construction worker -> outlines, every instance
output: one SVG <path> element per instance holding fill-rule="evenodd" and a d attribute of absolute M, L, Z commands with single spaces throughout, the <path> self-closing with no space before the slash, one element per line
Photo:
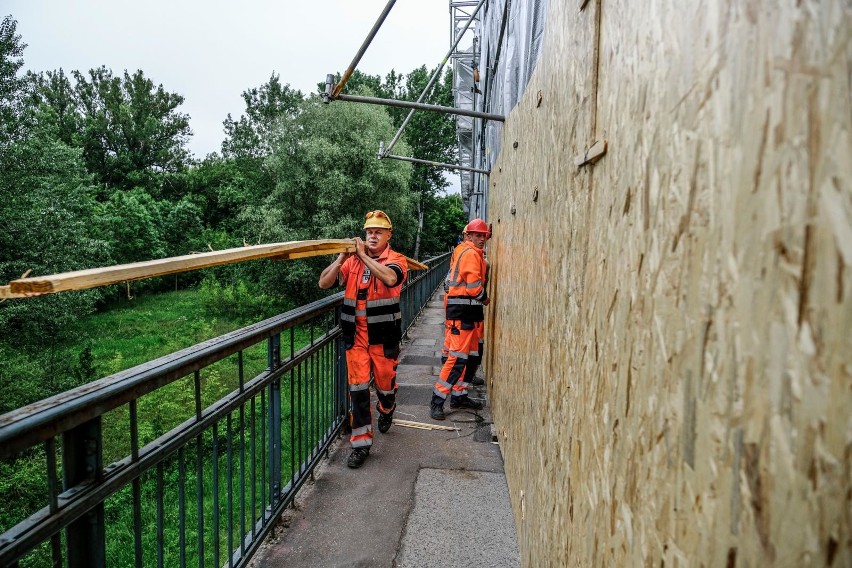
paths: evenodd
<path fill-rule="evenodd" d="M 470 352 L 462 381 L 469 385 L 476 386 L 484 385 L 484 380 L 475 376 L 484 356 L 484 325 L 476 327 L 479 332 L 479 338 L 476 350 Z M 449 354 L 449 344 L 451 328 L 447 327 L 445 331 L 444 341 L 442 347 L 441 365 L 445 364 Z M 444 283 L 444 308 L 446 311 L 447 303 L 447 293 L 449 289 L 449 282 L 451 273 L 448 273 Z M 483 287 L 487 290 L 488 277 L 490 268 L 490 264 L 486 257 L 485 262 L 485 277 L 483 280 Z M 451 266 L 455 260 L 455 253 L 451 257 Z"/>
<path fill-rule="evenodd" d="M 467 389 L 481 358 L 480 341 L 483 335 L 484 307 L 490 303 L 485 286 L 487 273 L 487 266 L 484 256 L 484 246 L 491 233 L 486 223 L 481 219 L 473 219 L 465 228 L 463 242 L 454 250 L 447 279 L 445 300 L 446 322 L 445 343 L 447 350 L 447 357 L 443 364 L 439 378 L 434 387 L 430 405 L 430 414 L 433 419 L 445 420 L 444 403 L 450 396 L 450 408 L 466 408 L 476 410 L 482 409 L 482 403 L 469 398 Z"/>
<path fill-rule="evenodd" d="M 342 253 L 321 273 L 318 287 L 326 289 L 337 283 L 345 287 L 344 298 L 340 321 L 346 354 L 349 390 L 352 409 L 350 419 L 352 430 L 350 438 L 352 449 L 346 464 L 352 468 L 361 467 L 369 455 L 373 441 L 372 418 L 369 387 L 372 372 L 378 400 L 376 407 L 378 412 L 377 427 L 382 434 L 391 427 L 397 389 L 396 374 L 401 336 L 400 292 L 407 275 L 407 262 L 404 256 L 392 250 L 388 243 L 392 235 L 392 224 L 387 214 L 379 210 L 367 212 L 363 228 L 366 232 L 365 239 L 354 237 L 356 253 Z"/>

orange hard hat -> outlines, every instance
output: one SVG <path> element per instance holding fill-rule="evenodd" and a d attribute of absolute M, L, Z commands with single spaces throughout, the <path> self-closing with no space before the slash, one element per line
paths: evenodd
<path fill-rule="evenodd" d="M 372 228 L 380 228 L 392 230 L 392 224 L 390 219 L 387 214 L 380 210 L 366 212 L 363 229 Z"/>
<path fill-rule="evenodd" d="M 479 218 L 477 218 L 470 221 L 465 227 L 463 232 L 466 234 L 471 232 L 475 232 L 485 234 L 487 239 L 491 237 L 491 231 L 489 227 L 485 222 L 485 221 Z"/>

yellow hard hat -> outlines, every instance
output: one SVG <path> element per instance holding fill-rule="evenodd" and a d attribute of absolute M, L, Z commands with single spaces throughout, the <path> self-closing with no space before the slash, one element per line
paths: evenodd
<path fill-rule="evenodd" d="M 392 230 L 392 224 L 390 219 L 387 214 L 380 210 L 366 212 L 363 229 L 372 228 L 379 228 Z"/>

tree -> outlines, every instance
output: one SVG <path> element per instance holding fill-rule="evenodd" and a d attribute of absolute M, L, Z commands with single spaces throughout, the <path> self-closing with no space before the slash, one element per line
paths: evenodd
<path fill-rule="evenodd" d="M 25 96 L 26 81 L 16 76 L 23 64 L 22 54 L 25 46 L 16 32 L 16 21 L 7 16 L 0 24 L 0 115 L 3 124 L 0 135 L 0 225 L 0 280 L 6 282 L 19 277 L 26 271 L 41 275 L 91 267 L 110 261 L 110 247 L 100 239 L 92 222 L 94 203 L 94 189 L 91 178 L 86 172 L 79 151 L 60 141 L 51 109 L 35 104 Z M 0 326 L 7 332 L 4 337 L 20 342 L 53 345 L 68 323 L 91 310 L 100 296 L 96 290 L 78 293 L 4 302 L 0 306 Z"/>
<path fill-rule="evenodd" d="M 410 165 L 396 161 L 377 161 L 375 155 L 378 141 L 392 135 L 393 127 L 387 113 L 381 107 L 347 104 L 323 105 L 317 96 L 302 103 L 300 112 L 279 123 L 271 141 L 272 154 L 266 163 L 275 180 L 275 188 L 261 204 L 247 208 L 239 219 L 251 243 L 326 238 L 346 238 L 362 233 L 363 215 L 367 210 L 381 208 L 390 215 L 394 223 L 394 247 L 400 250 L 409 249 L 413 234 L 413 205 L 408 186 Z M 264 277 L 271 288 L 285 291 L 296 301 L 315 297 L 315 287 L 304 284 L 315 280 L 318 266 L 307 263 L 297 266 L 289 262 L 286 269 L 272 268 Z"/>
<path fill-rule="evenodd" d="M 264 162 L 271 153 L 271 133 L 282 120 L 294 120 L 305 97 L 300 91 L 292 89 L 288 84 L 282 85 L 278 75 L 273 72 L 268 82 L 241 93 L 247 108 L 237 121 L 229 114 L 223 123 L 226 137 L 222 145 L 222 158 L 215 155 L 208 156 L 197 168 L 194 177 L 195 186 L 208 197 L 208 220 L 216 227 L 229 231 L 237 230 L 235 222 L 239 213 L 249 206 L 260 204 L 274 188 L 274 180 Z"/>
<path fill-rule="evenodd" d="M 203 221 L 203 207 L 198 196 L 188 194 L 175 204 L 168 201 L 161 201 L 160 206 L 163 229 L 163 240 L 166 244 L 166 256 L 172 256 L 184 255 L 194 251 L 202 250 L 205 246 L 199 238 L 203 233 L 204 228 Z"/>
<path fill-rule="evenodd" d="M 107 241 L 112 243 L 114 259 L 120 264 L 166 257 L 166 245 L 162 229 L 163 221 L 159 204 L 146 192 L 139 187 L 132 190 L 113 193 L 105 203 L 99 204 L 97 212 L 98 224 Z"/>
<path fill-rule="evenodd" d="M 158 190 L 157 178 L 164 173 L 181 171 L 188 164 L 189 154 L 185 146 L 191 133 L 188 115 L 176 111 L 184 100 L 182 96 L 165 91 L 162 85 L 156 85 L 139 70 L 132 74 L 125 71 L 122 77 L 113 76 L 112 71 L 102 67 L 89 71 L 88 78 L 77 70 L 72 73 L 76 81 L 75 96 L 82 119 L 80 141 L 87 167 L 108 190 L 101 198 L 107 198 L 114 188 L 128 190 L 139 185 L 156 197 Z"/>
<path fill-rule="evenodd" d="M 17 22 L 10 16 L 5 16 L 0 24 L 0 150 L 4 149 L 12 137 L 18 123 L 20 108 L 20 93 L 22 80 L 16 75 L 24 63 L 22 55 L 27 45 L 21 42 L 21 36 L 16 34 Z"/>
<path fill-rule="evenodd" d="M 246 105 L 246 112 L 238 120 L 234 120 L 229 113 L 223 124 L 226 138 L 222 145 L 222 154 L 227 158 L 265 158 L 270 154 L 269 135 L 276 123 L 286 117 L 293 118 L 305 96 L 298 90 L 294 90 L 287 84 L 281 85 L 278 74 L 272 73 L 269 81 L 258 88 L 252 88 L 241 93 Z"/>
<path fill-rule="evenodd" d="M 467 216 L 464 211 L 461 196 L 456 194 L 427 197 L 429 201 L 426 208 L 427 214 L 423 225 L 429 229 L 423 231 L 421 242 L 422 251 L 428 255 L 436 255 L 450 250 L 456 243 L 468 221 Z"/>
<path fill-rule="evenodd" d="M 104 265 L 111 261 L 109 244 L 101 239 L 93 222 L 95 189 L 83 165 L 79 150 L 71 148 L 57 139 L 57 133 L 46 120 L 40 120 L 36 112 L 35 127 L 25 138 L 13 142 L 0 156 L 0 224 L 5 229 L 0 232 L 0 278 L 4 282 L 20 277 L 28 269 L 35 275 L 43 275 Z M 7 331 L 6 336 L 22 342 L 29 340 L 34 344 L 45 343 L 52 344 L 71 321 L 92 310 L 100 295 L 99 291 L 87 291 L 23 300 L 13 300 L 0 305 L 0 326 Z"/>
<path fill-rule="evenodd" d="M 45 118 L 55 124 L 58 138 L 69 146 L 80 146 L 83 122 L 82 113 L 78 105 L 74 86 L 63 70 L 59 70 L 36 74 L 29 71 L 27 77 L 27 82 L 29 90 L 28 106 L 32 108 L 39 107 L 45 107 L 51 111 L 45 113 Z"/>

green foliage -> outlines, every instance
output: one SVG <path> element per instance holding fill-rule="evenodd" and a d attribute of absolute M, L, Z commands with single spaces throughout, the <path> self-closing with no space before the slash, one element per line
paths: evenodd
<path fill-rule="evenodd" d="M 317 97 L 304 102 L 299 113 L 281 121 L 273 135 L 271 155 L 265 165 L 275 178 L 275 188 L 262 202 L 246 208 L 239 219 L 251 242 L 273 242 L 305 239 L 344 238 L 362 234 L 363 215 L 367 210 L 381 208 L 390 215 L 394 223 L 393 247 L 402 250 L 409 248 L 414 230 L 412 199 L 408 189 L 409 165 L 402 162 L 375 160 L 379 140 L 392 136 L 393 128 L 384 109 L 372 106 L 347 104 L 323 105 Z M 315 297 L 314 285 L 319 265 L 314 262 L 302 264 L 291 263 L 270 265 L 263 278 L 268 290 L 274 290 L 298 302 Z"/>
<path fill-rule="evenodd" d="M 232 284 L 223 284 L 213 278 L 208 277 L 203 280 L 199 290 L 199 299 L 208 317 L 226 317 L 233 320 L 252 322 L 261 320 L 275 313 L 286 311 L 282 299 L 269 296 L 252 288 L 242 280 Z"/>
<path fill-rule="evenodd" d="M 22 344 L 5 341 L 0 343 L 0 414 L 53 395 L 98 377 L 109 375 L 280 313 L 286 308 L 280 299 L 253 293 L 248 284 L 236 285 L 229 292 L 222 292 L 220 298 L 227 298 L 230 303 L 217 307 L 201 289 L 151 294 L 140 294 L 132 300 L 123 299 L 112 303 L 104 310 L 65 321 L 66 333 Z M 70 293 L 31 299 L 24 302 L 7 302 L 3 305 L 27 305 L 32 301 L 57 301 L 74 295 Z M 50 313 L 58 317 L 63 304 L 50 307 Z"/>
<path fill-rule="evenodd" d="M 468 220 L 463 208 L 461 196 L 454 194 L 444 196 L 434 197 L 428 205 L 424 226 L 429 227 L 430 231 L 424 231 L 420 249 L 425 253 L 424 256 L 433 256 L 447 251 L 457 244 L 457 240 L 461 235 L 462 231 Z"/>
<path fill-rule="evenodd" d="M 379 75 L 368 75 L 356 69 L 349 78 L 342 92 L 349 94 L 363 94 L 368 93 L 372 96 L 383 98 L 398 98 L 397 93 L 394 89 L 396 82 L 392 82 L 391 78 L 396 78 L 401 77 L 392 70 L 384 83 Z M 325 93 L 325 83 L 317 83 L 318 93 Z M 387 107 L 389 114 L 394 117 L 394 112 L 402 110 L 394 107 Z M 339 72 L 335 74 L 335 85 L 340 82 L 342 77 Z"/>
<path fill-rule="evenodd" d="M 183 197 L 176 204 L 168 201 L 161 201 L 160 207 L 163 230 L 163 239 L 166 244 L 166 256 L 175 256 L 184 255 L 193 251 L 202 250 L 205 246 L 202 238 L 204 231 L 203 217 L 204 215 L 203 200 L 191 194 Z"/>
<path fill-rule="evenodd" d="M 74 376 L 78 384 L 83 384 L 96 379 L 99 377 L 96 365 L 92 353 L 92 349 L 90 345 L 86 345 L 80 353 L 78 357 L 78 364 L 74 372 Z"/>
<path fill-rule="evenodd" d="M 27 44 L 21 42 L 21 36 L 16 34 L 17 22 L 10 16 L 5 16 L 0 23 L 0 151 L 4 148 L 15 132 L 20 112 L 19 99 L 22 82 L 17 73 L 24 63 L 22 56 Z"/>
<path fill-rule="evenodd" d="M 5 506 L 0 509 L 0 533 L 24 519 L 27 512 L 34 511 L 46 505 L 47 484 L 44 472 L 45 456 L 42 448 L 34 449 L 15 460 L 0 461 L 0 496 L 5 504 L 14 504 L 14 507 Z"/>
<path fill-rule="evenodd" d="M 185 193 L 193 196 L 202 208 L 202 222 L 205 226 L 235 233 L 240 245 L 244 236 L 238 233 L 236 221 L 237 215 L 250 203 L 260 200 L 273 186 L 270 176 L 263 168 L 261 160 L 248 160 L 226 159 L 212 153 L 185 173 Z"/>
<path fill-rule="evenodd" d="M 28 269 L 36 275 L 44 275 L 102 265 L 110 260 L 110 247 L 100 236 L 91 221 L 94 216 L 94 190 L 80 160 L 79 152 L 56 140 L 51 129 L 38 127 L 26 137 L 11 144 L 0 156 L 0 216 L 0 268 L 0 278 L 4 282 L 20 277 Z M 93 310 L 95 302 L 100 298 L 100 292 L 90 291 L 77 294 L 6 302 L 0 305 L 0 324 L 16 342 L 30 342 L 34 345 L 54 339 L 74 319 Z"/>
<path fill-rule="evenodd" d="M 232 119 L 230 113 L 224 123 L 224 129 L 227 136 L 222 146 L 222 153 L 226 158 L 245 159 L 262 159 L 269 155 L 271 149 L 269 145 L 271 132 L 279 121 L 286 117 L 292 118 L 297 114 L 304 97 L 301 91 L 292 89 L 289 84 L 281 85 L 278 74 L 272 73 L 269 81 L 258 88 L 252 88 L 241 93 L 246 105 L 246 113 L 237 120 Z"/>
<path fill-rule="evenodd" d="M 456 158 L 455 119 L 450 115 L 433 112 L 415 112 L 404 130 L 402 140 L 408 141 L 408 147 L 397 144 L 391 149 L 392 153 L 435 162 L 454 163 Z M 421 255 L 422 240 L 432 246 L 443 238 L 439 233 L 443 228 L 429 224 L 436 196 L 440 195 L 448 185 L 441 169 L 416 163 L 412 168 L 409 180 L 409 189 L 416 198 L 414 203 L 418 220 L 412 254 L 416 257 Z M 378 76 L 366 75 L 356 71 L 348 81 L 344 92 L 363 92 L 383 98 L 416 101 L 420 98 L 433 72 L 422 66 L 404 76 L 392 70 L 383 80 Z M 452 87 L 452 73 L 448 70 L 434 83 L 421 102 L 449 107 L 453 106 Z M 394 128 L 398 129 L 409 114 L 409 109 L 387 107 L 386 112 L 391 116 Z M 389 143 L 393 136 L 389 136 L 384 142 Z"/>
<path fill-rule="evenodd" d="M 56 71 L 48 71 L 42 74 L 28 73 L 26 78 L 28 106 L 32 108 L 40 108 L 48 122 L 54 126 L 57 138 L 69 146 L 79 147 L 82 129 L 82 115 L 79 111 L 73 84 L 64 71 L 60 69 Z"/>
<path fill-rule="evenodd" d="M 88 77 L 76 70 L 73 74 L 76 81 L 75 95 L 83 120 L 83 127 L 80 136 L 88 169 L 108 188 L 115 187 L 126 189 L 141 186 L 153 192 L 157 189 L 156 180 L 158 172 L 175 172 L 184 168 L 189 157 L 185 145 L 191 133 L 188 115 L 177 112 L 177 108 L 184 100 L 182 96 L 165 91 L 162 85 L 157 86 L 139 70 L 132 74 L 125 71 L 122 77 L 113 76 L 112 72 L 104 67 L 89 70 Z"/>
<path fill-rule="evenodd" d="M 126 263 L 165 257 L 166 245 L 162 232 L 163 222 L 160 209 L 152 196 L 141 188 L 135 188 L 129 191 L 113 193 L 106 202 L 98 206 L 98 222 L 107 241 L 113 244 L 113 254 L 117 263 Z"/>

